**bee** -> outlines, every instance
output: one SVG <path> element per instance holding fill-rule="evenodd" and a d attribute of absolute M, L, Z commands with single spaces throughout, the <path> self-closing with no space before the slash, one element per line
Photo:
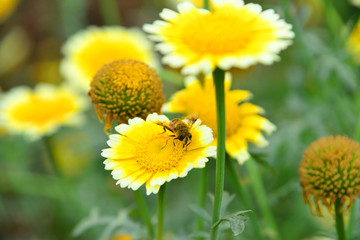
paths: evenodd
<path fill-rule="evenodd" d="M 190 132 L 190 128 L 191 130 L 192 126 L 198 118 L 194 115 L 190 115 L 185 118 L 187 122 L 184 121 L 178 118 L 172 119 L 169 123 L 161 122 L 154 122 L 158 125 L 162 126 L 164 130 L 165 133 L 167 129 L 168 130 L 174 134 L 171 135 L 170 136 L 183 142 L 183 147 L 187 147 L 191 143 L 192 139 L 192 135 Z"/>

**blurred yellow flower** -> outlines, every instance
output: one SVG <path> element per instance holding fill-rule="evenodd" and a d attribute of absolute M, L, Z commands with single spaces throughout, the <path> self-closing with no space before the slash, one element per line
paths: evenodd
<path fill-rule="evenodd" d="M 19 1 L 20 0 L 0 0 L 0 23 L 8 18 L 13 12 L 17 6 Z"/>
<path fill-rule="evenodd" d="M 112 127 L 112 123 L 115 119 L 119 124 L 127 122 L 130 118 L 139 117 L 145 119 L 148 114 L 155 112 L 160 113 L 162 105 L 165 101 L 165 96 L 162 91 L 162 85 L 161 80 L 156 71 L 143 62 L 132 60 L 118 60 L 105 65 L 97 72 L 91 83 L 91 88 L 88 94 L 95 106 L 96 112 L 100 120 L 104 120 L 105 124 L 104 128 L 105 132 Z"/>
<path fill-rule="evenodd" d="M 357 62 L 360 64 L 360 21 L 359 19 L 356 25 L 355 25 L 353 30 L 348 39 L 346 45 L 348 52 L 352 54 Z"/>
<path fill-rule="evenodd" d="M 230 90 L 231 84 L 230 76 L 226 74 L 225 89 L 226 128 L 226 150 L 228 154 L 237 159 L 240 164 L 249 158 L 247 142 L 251 142 L 260 147 L 265 147 L 268 143 L 262 135 L 261 130 L 269 134 L 273 132 L 276 128 L 270 121 L 258 115 L 264 112 L 262 108 L 245 101 L 251 97 L 251 93 L 244 90 Z M 186 115 L 195 114 L 208 126 L 214 130 L 214 134 L 215 140 L 213 144 L 216 145 L 217 128 L 216 115 L 215 90 L 212 77 L 206 77 L 203 85 L 195 78 L 189 76 L 186 80 L 186 88 L 173 95 L 170 101 L 164 105 L 163 112 L 182 113 Z"/>
<path fill-rule="evenodd" d="M 350 0 L 350 1 L 354 6 L 359 7 L 360 7 L 360 0 Z"/>
<path fill-rule="evenodd" d="M 302 187 L 304 202 L 309 204 L 314 214 L 319 215 L 323 215 L 321 210 L 320 203 L 327 207 L 330 212 L 333 213 L 333 206 L 338 198 L 340 201 L 340 207 L 341 211 L 348 210 L 354 202 L 356 196 L 360 196 L 360 147 L 357 142 L 344 136 L 330 136 L 318 139 L 314 142 L 306 149 L 299 167 L 300 179 L 300 183 Z M 314 200 L 315 207 L 312 205 Z"/>
<path fill-rule="evenodd" d="M 44 135 L 52 134 L 56 129 L 62 125 L 73 125 L 79 123 L 82 119 L 80 113 L 80 111 L 84 109 L 85 105 L 84 99 L 78 96 L 65 86 L 59 87 L 52 85 L 43 83 L 36 85 L 35 91 L 23 86 L 17 87 L 2 95 L 0 99 L 0 125 L 12 133 L 23 133 L 32 139 L 36 139 Z"/>
<path fill-rule="evenodd" d="M 111 239 L 112 240 L 131 240 L 132 238 L 132 236 L 131 235 L 127 235 L 118 234 L 114 235 Z"/>
<path fill-rule="evenodd" d="M 170 120 L 165 116 L 154 113 L 149 115 L 145 121 L 140 118 L 134 118 L 129 120 L 129 124 L 120 124 L 115 129 L 119 134 L 110 135 L 110 139 L 107 143 L 111 147 L 103 150 L 101 155 L 107 159 L 104 161 L 105 169 L 112 170 L 112 176 L 122 188 L 127 187 L 136 190 L 146 182 L 146 194 L 157 193 L 161 185 L 179 177 L 185 177 L 192 168 L 203 168 L 208 160 L 207 157 L 215 155 L 216 147 L 208 145 L 213 141 L 212 130 L 204 125 L 200 126 L 201 122 L 198 118 L 189 130 L 192 136 L 189 146 L 184 146 L 184 142 L 173 137 L 171 131 L 165 131 L 163 127 L 157 124 L 160 122 L 168 124 Z"/>
<path fill-rule="evenodd" d="M 153 35 L 149 36 L 155 41 L 161 42 L 155 46 L 164 56 L 162 62 L 176 68 L 182 68 L 182 73 L 195 75 L 201 72 L 208 74 L 218 67 L 224 70 L 229 70 L 232 68 L 246 68 L 257 63 L 270 64 L 280 59 L 278 55 L 280 51 L 288 47 L 292 42 L 294 34 L 291 30 L 292 26 L 284 21 L 279 19 L 279 16 L 271 9 L 263 11 L 260 5 L 251 3 L 244 5 L 244 2 L 240 0 L 212 0 L 213 10 L 210 12 L 204 9 L 199 9 L 189 2 L 183 2 L 178 5 L 178 13 L 169 9 L 163 9 L 159 16 L 166 21 L 157 20 L 152 24 L 145 24 L 143 28 L 147 32 Z"/>
<path fill-rule="evenodd" d="M 157 62 L 153 52 L 151 42 L 147 40 L 145 34 L 138 29 L 128 29 L 121 27 L 111 26 L 113 27 L 90 27 L 76 34 L 66 41 L 62 49 L 64 56 L 60 67 L 62 75 L 71 83 L 88 92 L 91 80 L 99 69 L 105 64 L 120 59 L 129 59 L 141 61 L 146 63 L 153 67 L 157 67 Z"/>

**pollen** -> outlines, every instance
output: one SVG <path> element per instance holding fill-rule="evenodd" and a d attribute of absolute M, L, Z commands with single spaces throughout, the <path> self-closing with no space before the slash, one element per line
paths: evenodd
<path fill-rule="evenodd" d="M 230 54 L 240 50 L 246 50 L 250 54 L 258 53 L 264 49 L 268 40 L 275 40 L 274 30 L 267 21 L 257 18 L 256 13 L 253 13 L 245 8 L 238 10 L 228 6 L 224 6 L 211 14 L 201 14 L 201 15 L 189 13 L 183 16 L 184 25 L 182 29 L 182 41 L 190 48 L 200 54 L 213 54 L 219 56 L 223 54 Z M 235 28 L 241 28 L 243 31 L 234 31 Z M 255 38 L 261 33 L 261 38 Z M 254 39 L 257 39 L 256 43 L 253 43 Z"/>
<path fill-rule="evenodd" d="M 99 118 L 105 122 L 104 130 L 108 131 L 111 127 L 114 120 L 119 123 L 125 123 L 129 118 L 139 117 L 145 119 L 148 114 L 155 112 L 160 113 L 161 107 L 165 100 L 165 97 L 162 91 L 163 86 L 159 77 L 155 70 L 150 67 L 145 63 L 134 60 L 118 60 L 105 65 L 100 69 L 94 77 L 91 83 L 91 88 L 88 94 L 92 100 L 92 102 L 95 106 L 96 112 Z"/>
<path fill-rule="evenodd" d="M 319 203 L 320 202 L 329 209 L 330 213 L 334 213 L 332 207 L 338 198 L 341 203 L 341 210 L 346 212 L 352 205 L 356 196 L 360 196 L 360 147 L 357 142 L 344 136 L 330 136 L 318 140 L 312 143 L 305 151 L 299 170 L 304 202 L 309 203 L 314 214 L 318 215 L 322 215 Z M 315 206 L 313 206 L 312 199 L 314 200 Z"/>
<path fill-rule="evenodd" d="M 138 149 L 136 158 L 141 167 L 146 169 L 147 171 L 158 172 L 170 171 L 172 168 L 176 168 L 184 153 L 185 149 L 180 141 L 175 139 L 171 137 L 166 132 L 157 136 L 146 139 L 138 144 Z"/>

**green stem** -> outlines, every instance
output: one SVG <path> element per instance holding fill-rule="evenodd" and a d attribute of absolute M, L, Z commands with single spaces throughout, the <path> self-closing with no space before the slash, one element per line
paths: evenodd
<path fill-rule="evenodd" d="M 340 199 L 336 199 L 335 204 L 335 209 L 336 225 L 336 229 L 338 237 L 338 240 L 346 240 L 345 234 L 344 221 L 342 212 Z"/>
<path fill-rule="evenodd" d="M 256 163 L 253 159 L 249 159 L 249 160 L 244 163 L 246 164 L 244 164 L 247 169 L 249 176 L 251 176 L 251 185 L 253 189 L 253 191 L 257 200 L 258 204 L 267 226 L 271 228 L 272 232 L 270 234 L 274 236 L 273 239 L 281 239 L 274 219 L 272 212 L 268 203 L 268 201 L 265 189 L 263 185 L 262 179 L 258 169 L 256 165 Z"/>
<path fill-rule="evenodd" d="M 210 7 L 209 0 L 203 0 L 203 8 L 209 10 L 210 10 Z"/>
<path fill-rule="evenodd" d="M 224 82 L 225 76 L 225 72 L 217 67 L 213 73 L 213 78 L 215 87 L 216 97 L 217 124 L 217 149 L 216 168 L 216 172 L 215 195 L 214 206 L 212 220 L 212 224 L 216 223 L 220 219 L 222 197 L 223 193 L 224 181 L 225 159 L 225 97 Z M 211 229 L 211 234 L 210 239 L 213 240 L 218 239 L 218 225 Z"/>
<path fill-rule="evenodd" d="M 205 204 L 207 188 L 208 174 L 208 168 L 202 168 L 200 174 L 198 198 L 198 206 L 201 208 L 205 208 Z M 203 218 L 199 216 L 197 218 L 197 231 L 201 232 L 203 229 Z M 196 239 L 199 240 L 205 239 L 201 237 L 200 237 Z"/>
<path fill-rule="evenodd" d="M 165 184 L 161 186 L 158 194 L 157 211 L 157 227 L 156 240 L 162 240 L 163 234 L 164 216 L 164 201 L 165 197 L 166 183 Z"/>
<path fill-rule="evenodd" d="M 121 25 L 121 16 L 119 10 L 119 9 L 115 0 L 98 0 L 100 5 L 100 8 L 103 20 L 105 25 Z"/>
<path fill-rule="evenodd" d="M 152 239 L 154 236 L 154 230 L 153 226 L 151 222 L 150 215 L 145 201 L 141 191 L 139 190 L 135 190 L 137 191 L 134 191 L 135 198 L 139 209 L 143 219 L 148 229 L 148 231 Z"/>
<path fill-rule="evenodd" d="M 240 178 L 238 173 L 231 158 L 227 153 L 226 155 L 226 166 L 228 171 L 228 175 L 230 178 L 235 188 L 235 190 L 237 195 L 240 199 L 242 203 L 244 208 L 247 210 L 254 208 L 251 203 L 251 201 L 249 195 L 246 191 L 246 190 L 242 185 L 240 182 Z M 255 216 L 255 212 L 253 212 L 248 215 L 250 220 L 253 232 L 255 239 L 259 239 L 257 240 L 263 239 L 262 232 L 258 221 Z"/>

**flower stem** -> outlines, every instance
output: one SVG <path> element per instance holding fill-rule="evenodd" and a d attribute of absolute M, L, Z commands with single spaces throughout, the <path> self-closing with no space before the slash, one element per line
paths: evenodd
<path fill-rule="evenodd" d="M 148 209 L 146 203 L 142 194 L 140 190 L 135 190 L 137 191 L 134 191 L 135 198 L 139 209 L 143 219 L 148 229 L 148 231 L 152 239 L 154 236 L 154 232 L 153 225 L 152 225 Z"/>
<path fill-rule="evenodd" d="M 271 210 L 268 201 L 265 189 L 262 181 L 261 176 L 254 160 L 255 159 L 249 159 L 249 160 L 245 162 L 245 166 L 247 169 L 249 176 L 251 176 L 251 184 L 256 198 L 262 214 L 263 214 L 266 225 L 271 228 L 272 232 L 271 231 L 271 235 L 274 235 L 273 239 L 281 239 Z"/>
<path fill-rule="evenodd" d="M 212 220 L 212 224 L 216 223 L 220 217 L 222 197 L 223 193 L 224 181 L 225 159 L 225 129 L 225 93 L 224 88 L 225 72 L 217 67 L 213 73 L 213 78 L 215 87 L 216 97 L 217 124 L 217 149 L 216 168 L 216 172 L 215 195 L 214 206 Z M 210 239 L 213 240 L 218 239 L 218 225 L 211 229 L 211 235 Z"/>
<path fill-rule="evenodd" d="M 335 209 L 336 225 L 336 229 L 338 237 L 338 240 L 346 240 L 345 234 L 344 221 L 342 212 L 340 199 L 336 199 L 335 204 Z"/>
<path fill-rule="evenodd" d="M 205 206 L 205 198 L 207 190 L 208 172 L 208 168 L 203 168 L 202 170 L 201 168 L 200 174 L 198 198 L 198 205 L 200 208 L 204 208 Z M 201 232 L 203 229 L 203 218 L 199 216 L 197 219 L 197 231 Z M 201 237 L 200 237 L 196 239 L 199 240 L 205 239 Z"/>
<path fill-rule="evenodd" d="M 231 158 L 227 153 L 226 155 L 226 161 L 225 159 L 227 169 L 229 174 L 228 175 L 230 178 L 235 188 L 236 193 L 237 195 L 240 199 L 244 208 L 248 210 L 253 208 L 251 201 L 248 194 L 245 189 L 240 182 L 240 178 L 238 173 Z M 249 214 L 249 217 L 253 231 L 254 237 L 259 240 L 263 239 L 261 232 L 262 232 L 259 223 L 256 218 L 254 212 L 253 212 Z"/>
<path fill-rule="evenodd" d="M 164 201 L 165 197 L 166 183 L 165 184 L 161 186 L 158 194 L 157 211 L 157 227 L 156 240 L 162 240 L 163 234 L 164 215 L 164 206 L 165 202 Z"/>
<path fill-rule="evenodd" d="M 210 8 L 209 0 L 203 0 L 203 8 L 209 10 Z"/>

